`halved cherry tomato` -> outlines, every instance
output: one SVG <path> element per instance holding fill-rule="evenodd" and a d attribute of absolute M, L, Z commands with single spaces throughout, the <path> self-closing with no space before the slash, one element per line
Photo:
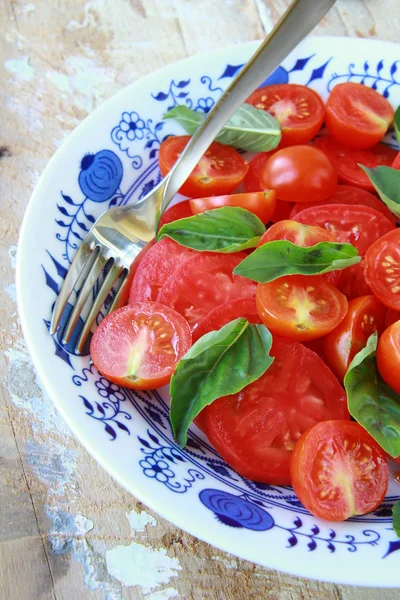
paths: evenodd
<path fill-rule="evenodd" d="M 366 281 L 371 288 L 373 292 L 381 301 L 386 306 L 394 310 L 400 311 L 400 229 L 394 229 L 381 237 L 373 244 L 369 248 L 365 256 L 364 273 Z"/>
<path fill-rule="evenodd" d="M 367 341 L 371 334 L 377 331 L 379 335 L 383 332 L 385 320 L 385 307 L 372 295 L 356 298 L 349 302 L 347 314 L 340 324 L 332 331 L 325 336 L 323 342 L 325 361 L 335 374 L 339 380 L 343 379 L 351 362 L 354 357 L 361 349 L 365 347 Z"/>
<path fill-rule="evenodd" d="M 254 192 L 263 191 L 263 188 L 261 186 L 261 174 L 263 169 L 265 165 L 269 159 L 277 150 L 273 150 L 268 152 L 263 152 L 255 154 L 249 163 L 248 167 L 248 171 L 244 178 L 243 183 L 246 192 Z"/>
<path fill-rule="evenodd" d="M 332 372 L 316 354 L 298 342 L 286 340 L 275 336 L 271 353 L 276 358 L 264 375 L 237 394 L 223 397 L 217 400 L 203 410 L 206 432 L 211 443 L 230 466 L 243 476 L 258 482 L 285 485 L 290 484 L 290 458 L 296 442 L 303 432 L 316 423 L 329 419 L 349 419 L 345 393 Z"/>
<path fill-rule="evenodd" d="M 165 282 L 183 262 L 197 253 L 190 249 L 180 245 L 172 240 L 166 237 L 154 244 L 145 255 L 138 266 L 132 280 L 129 297 L 129 304 L 149 300 L 156 301 L 160 289 Z"/>
<path fill-rule="evenodd" d="M 161 229 L 162 226 L 168 223 L 173 222 L 177 220 L 193 216 L 193 212 L 192 211 L 188 200 L 184 200 L 171 206 L 164 212 L 160 219 L 158 228 Z"/>
<path fill-rule="evenodd" d="M 292 456 L 291 467 L 291 478 L 294 491 L 303 505 L 315 516 L 331 521 L 342 521 L 352 516 L 366 514 L 372 511 L 380 505 L 387 491 L 389 480 L 389 470 L 384 452 L 362 426 L 355 422 L 338 420 L 332 420 L 319 423 L 303 434 L 297 444 Z"/>
<path fill-rule="evenodd" d="M 343 319 L 347 312 L 347 298 L 321 276 L 292 275 L 279 278 L 267 283 L 258 284 L 256 295 L 257 308 L 262 321 L 273 333 L 299 341 L 316 339 L 325 335 L 334 329 Z"/>
<path fill-rule="evenodd" d="M 364 272 L 364 258 L 362 257 L 360 262 L 345 269 L 341 273 L 341 278 L 337 288 L 346 296 L 349 301 L 358 297 L 372 294 L 372 290 L 365 281 Z"/>
<path fill-rule="evenodd" d="M 398 152 L 391 166 L 391 167 L 395 169 L 400 170 L 400 152 Z"/>
<path fill-rule="evenodd" d="M 344 82 L 336 85 L 332 90 L 328 98 L 326 105 L 325 123 L 333 138 L 349 147 L 358 149 L 369 148 L 381 140 L 392 122 L 394 117 L 394 111 L 388 100 L 375 90 L 359 83 L 349 82 Z"/>
<path fill-rule="evenodd" d="M 290 217 L 291 218 L 302 210 L 323 204 L 342 204 L 363 205 L 374 209 L 382 213 L 390 221 L 395 225 L 396 221 L 394 216 L 385 204 L 377 197 L 365 190 L 354 186 L 342 185 L 338 185 L 338 186 L 334 193 L 330 198 L 323 202 L 315 203 L 296 203 L 292 210 Z"/>
<path fill-rule="evenodd" d="M 285 148 L 275 153 L 268 161 L 263 170 L 261 178 L 261 185 L 268 189 L 275 189 L 278 199 L 286 201 L 309 202 L 322 201 L 330 197 L 334 192 L 337 186 L 337 175 L 331 163 L 324 153 L 311 146 L 304 145 Z"/>
<path fill-rule="evenodd" d="M 274 212 L 276 203 L 276 194 L 274 190 L 263 191 L 250 193 L 244 193 L 195 199 L 190 200 L 190 206 L 193 214 L 198 214 L 206 211 L 225 206 L 240 207 L 249 211 L 256 215 L 263 223 L 267 223 L 270 219 Z"/>
<path fill-rule="evenodd" d="M 255 283 L 245 278 L 232 273 L 234 268 L 246 257 L 245 253 L 240 252 L 232 254 L 222 254 L 204 252 L 198 253 L 187 261 L 183 262 L 161 289 L 156 300 L 173 308 L 186 318 L 193 331 L 203 318 L 216 307 L 230 300 L 238 298 L 254 298 L 256 287 Z"/>
<path fill-rule="evenodd" d="M 224 303 L 211 310 L 199 324 L 193 333 L 193 343 L 207 333 L 214 330 L 218 330 L 231 321 L 238 318 L 245 318 L 251 323 L 262 323 L 261 319 L 258 314 L 256 305 L 255 298 L 238 298 Z"/>
<path fill-rule="evenodd" d="M 394 323 L 398 321 L 400 321 L 400 311 L 396 311 L 392 309 L 387 308 L 386 310 L 385 323 L 385 328 L 387 328 Z"/>
<path fill-rule="evenodd" d="M 386 329 L 379 340 L 377 351 L 377 365 L 380 374 L 388 386 L 392 388 L 397 394 L 400 394 L 400 320 L 399 320 Z"/>
<path fill-rule="evenodd" d="M 140 302 L 123 307 L 106 316 L 100 324 L 93 335 L 90 346 L 90 352 L 94 365 L 104 376 L 120 385 L 135 389 L 152 389 L 160 387 L 168 383 L 179 361 L 191 346 L 191 335 L 189 325 L 182 316 L 170 308 L 154 302 Z"/>
<path fill-rule="evenodd" d="M 356 247 L 360 255 L 364 255 L 368 248 L 372 244 L 384 234 L 394 229 L 394 225 L 385 217 L 379 212 L 369 207 L 360 205 L 328 204 L 306 209 L 294 216 L 294 220 L 303 223 L 323 227 L 333 233 L 339 242 L 350 243 Z"/>
<path fill-rule="evenodd" d="M 222 195 L 231 193 L 242 181 L 248 170 L 248 164 L 235 149 L 217 142 L 213 142 L 205 153 L 180 189 L 181 193 L 192 198 L 202 197 L 212 195 Z M 158 158 L 160 170 L 163 177 L 169 172 L 189 141 L 191 136 L 170 136 L 161 143 Z"/>
<path fill-rule="evenodd" d="M 293 84 L 273 84 L 255 90 L 245 102 L 256 107 L 267 111 L 275 117 L 281 126 L 282 136 L 280 147 L 298 144 L 304 144 L 313 138 L 319 130 L 324 120 L 325 106 L 319 95 L 312 89 L 301 85 Z"/>
<path fill-rule="evenodd" d="M 276 201 L 276 207 L 274 212 L 271 218 L 271 222 L 276 223 L 282 220 L 286 220 L 290 218 L 289 216 L 294 205 L 294 203 L 281 200 Z"/>
<path fill-rule="evenodd" d="M 392 148 L 383 144 L 378 144 L 367 150 L 358 150 L 350 148 L 341 144 L 328 135 L 324 135 L 315 139 L 313 145 L 322 151 L 328 157 L 336 171 L 338 176 L 339 182 L 363 188 L 370 191 L 375 191 L 369 178 L 359 166 L 361 164 L 370 168 L 374 168 L 380 165 L 391 166 L 397 152 Z"/>

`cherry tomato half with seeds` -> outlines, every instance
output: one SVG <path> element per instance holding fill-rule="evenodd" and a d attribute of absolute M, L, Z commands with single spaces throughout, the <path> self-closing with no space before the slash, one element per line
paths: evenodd
<path fill-rule="evenodd" d="M 364 273 L 366 281 L 374 293 L 384 305 L 396 311 L 400 311 L 400 229 L 393 229 L 370 246 L 365 256 Z"/>
<path fill-rule="evenodd" d="M 117 384 L 134 389 L 152 389 L 160 387 L 168 383 L 179 361 L 191 346 L 191 332 L 188 324 L 182 316 L 170 308 L 154 302 L 143 302 L 125 306 L 113 312 L 104 318 L 93 335 L 90 346 L 90 353 L 94 364 L 101 374 Z"/>
<path fill-rule="evenodd" d="M 340 281 L 337 288 L 347 297 L 348 301 L 363 296 L 372 294 L 372 290 L 365 281 L 364 272 L 364 258 L 362 257 L 360 262 L 342 270 Z"/>
<path fill-rule="evenodd" d="M 379 336 L 383 331 L 385 322 L 385 308 L 374 295 L 364 296 L 351 300 L 348 305 L 348 311 L 345 317 L 339 325 L 332 331 L 325 336 L 323 340 L 323 350 L 325 361 L 335 374 L 339 380 L 343 380 L 349 366 L 355 355 L 366 345 L 367 341 L 371 334 L 377 331 Z"/>
<path fill-rule="evenodd" d="M 294 491 L 303 505 L 315 516 L 331 521 L 342 521 L 356 515 L 367 514 L 378 507 L 385 496 L 389 481 L 389 468 L 383 451 L 368 433 L 357 422 L 332 420 L 319 423 L 303 434 L 297 444 L 292 456 L 291 465 L 291 478 Z"/>
<path fill-rule="evenodd" d="M 261 178 L 261 185 L 267 189 L 275 189 L 278 199 L 286 201 L 309 202 L 323 201 L 330 197 L 334 192 L 337 186 L 337 174 L 331 163 L 324 153 L 313 147 L 305 146 L 292 146 L 278 151 L 267 162 L 263 170 Z"/>
<path fill-rule="evenodd" d="M 335 328 L 344 318 L 347 312 L 348 305 L 346 297 L 321 276 L 292 275 L 279 278 L 267 283 L 258 284 L 256 295 L 257 309 L 264 324 L 274 333 L 294 340 L 303 341 L 315 339 L 324 336 Z"/>
<path fill-rule="evenodd" d="M 394 118 L 394 111 L 388 100 L 375 90 L 359 83 L 349 82 L 344 82 L 336 85 L 332 90 L 328 98 L 326 105 L 325 123 L 333 138 L 349 147 L 359 149 L 369 148 L 377 143 L 382 139 Z"/>
<path fill-rule="evenodd" d="M 399 320 L 386 329 L 379 340 L 377 351 L 377 364 L 379 373 L 389 387 L 393 389 L 398 394 L 400 394 L 400 320 Z"/>
<path fill-rule="evenodd" d="M 276 194 L 274 190 L 268 190 L 257 192 L 236 194 L 195 199 L 190 200 L 190 206 L 193 214 L 199 214 L 209 210 L 226 206 L 239 207 L 248 210 L 257 216 L 263 223 L 267 223 L 274 213 L 276 204 Z"/>
<path fill-rule="evenodd" d="M 213 142 L 205 153 L 180 189 L 181 193 L 192 198 L 229 194 L 234 191 L 241 182 L 248 171 L 248 164 L 235 149 L 217 142 Z M 158 158 L 160 170 L 163 177 L 168 173 L 190 140 L 190 136 L 170 136 L 161 143 Z"/>
<path fill-rule="evenodd" d="M 281 126 L 282 136 L 280 147 L 298 144 L 304 144 L 312 139 L 318 132 L 324 120 L 325 106 L 320 96 L 313 89 L 297 84 L 273 84 L 255 90 L 245 102 L 256 107 L 267 111 L 275 117 Z"/>
<path fill-rule="evenodd" d="M 255 298 L 238 298 L 221 304 L 209 312 L 200 322 L 198 326 L 193 332 L 193 343 L 210 331 L 218 330 L 233 320 L 240 318 L 244 318 L 251 323 L 262 323 L 261 319 L 258 314 L 255 299 Z"/>

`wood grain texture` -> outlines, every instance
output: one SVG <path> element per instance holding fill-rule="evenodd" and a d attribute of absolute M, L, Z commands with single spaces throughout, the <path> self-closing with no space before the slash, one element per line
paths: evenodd
<path fill-rule="evenodd" d="M 153 599 L 152 593 L 139 585 L 126 587 L 108 573 L 105 551 L 135 542 L 153 550 L 166 549 L 168 557 L 178 559 L 180 567 L 169 580 L 154 588 L 161 599 L 248 600 L 400 600 L 400 590 L 364 590 L 309 581 L 268 570 L 226 554 L 196 539 L 154 514 L 156 525 L 147 524 L 142 531 L 132 530 L 126 515 L 131 512 L 153 514 L 113 481 L 75 440 L 41 390 L 23 342 L 17 316 L 13 289 L 15 253 L 20 223 L 34 185 L 49 159 L 71 130 L 94 108 L 131 82 L 151 71 L 189 55 L 261 37 L 272 27 L 289 3 L 285 0 L 50 0 L 0 0 L 0 219 L 0 377 L 3 386 L 0 401 L 0 600 L 88 600 Z M 314 32 L 318 35 L 348 35 L 398 41 L 400 30 L 398 0 L 341 0 Z"/>

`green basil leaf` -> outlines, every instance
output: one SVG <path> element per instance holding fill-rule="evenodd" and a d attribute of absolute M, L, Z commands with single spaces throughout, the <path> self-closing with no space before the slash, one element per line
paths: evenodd
<path fill-rule="evenodd" d="M 171 403 L 170 418 L 175 438 L 181 447 L 185 446 L 187 439 L 187 431 L 190 424 L 203 408 L 222 396 L 235 394 L 260 377 L 267 370 L 274 360 L 269 354 L 272 343 L 272 337 L 268 329 L 263 325 L 250 324 L 246 319 L 240 318 L 229 323 L 217 331 L 212 331 L 199 339 L 179 362 L 170 384 Z"/>
<path fill-rule="evenodd" d="M 349 412 L 368 432 L 388 454 L 396 458 L 400 455 L 400 396 L 385 384 L 378 374 L 375 356 L 377 345 L 377 334 L 373 333 L 369 338 L 365 347 L 357 353 L 350 364 L 344 379 L 344 384 L 347 395 Z"/>
<path fill-rule="evenodd" d="M 396 109 L 394 117 L 394 127 L 398 145 L 399 145 L 400 148 L 400 106 Z"/>
<path fill-rule="evenodd" d="M 207 251 L 223 253 L 232 253 L 248 248 L 256 247 L 260 237 L 265 231 L 265 227 L 259 218 L 249 211 L 239 207 L 232 207 L 226 206 L 201 213 L 166 224 L 159 230 L 158 239 L 167 236 L 181 245 L 200 251 Z"/>
<path fill-rule="evenodd" d="M 396 217 L 400 219 L 400 170 L 385 166 L 379 166 L 375 168 L 369 168 L 359 164 L 359 165 L 368 176 L 372 184 L 383 202 Z"/>
<path fill-rule="evenodd" d="M 322 242 L 310 247 L 300 247 L 286 240 L 269 241 L 257 249 L 247 257 L 234 269 L 234 273 L 255 281 L 263 283 L 272 281 L 282 276 L 296 274 L 309 275 L 322 274 L 334 270 L 340 270 L 357 263 L 361 260 L 357 253 L 357 249 L 350 244 L 330 242 Z"/>
<path fill-rule="evenodd" d="M 392 510 L 393 518 L 393 527 L 398 537 L 400 538 L 400 501 L 397 501 L 393 506 Z"/>
<path fill-rule="evenodd" d="M 217 136 L 216 141 L 226 145 L 252 152 L 259 152 L 272 150 L 277 147 L 281 139 L 281 133 L 280 126 L 277 120 L 271 115 L 267 111 L 258 109 L 251 105 L 243 104 L 229 120 Z M 176 119 L 189 134 L 193 134 L 204 119 L 205 114 L 194 111 L 183 105 L 178 105 L 164 115 L 164 119 Z"/>

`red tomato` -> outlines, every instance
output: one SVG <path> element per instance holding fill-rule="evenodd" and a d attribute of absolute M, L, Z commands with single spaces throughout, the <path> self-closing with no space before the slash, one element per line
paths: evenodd
<path fill-rule="evenodd" d="M 120 308 L 104 318 L 93 335 L 90 346 L 90 352 L 94 365 L 104 376 L 122 386 L 137 389 L 152 389 L 160 387 L 168 383 L 179 361 L 191 346 L 191 335 L 189 326 L 182 316 L 170 308 L 154 302 L 140 302 Z"/>
<path fill-rule="evenodd" d="M 177 220 L 193 216 L 193 212 L 192 211 L 188 200 L 184 200 L 171 206 L 163 213 L 159 222 L 158 230 L 159 228 L 160 230 L 162 226 L 168 223 L 173 222 Z"/>
<path fill-rule="evenodd" d="M 395 150 L 383 144 L 378 144 L 367 150 L 358 150 L 350 148 L 339 143 L 330 136 L 326 135 L 317 138 L 313 143 L 315 147 L 319 148 L 328 157 L 336 171 L 338 176 L 339 182 L 363 188 L 367 190 L 374 191 L 373 186 L 365 172 L 358 166 L 361 164 L 370 168 L 374 168 L 380 165 L 391 166 L 396 154 Z"/>
<path fill-rule="evenodd" d="M 248 164 L 235 149 L 214 141 L 180 189 L 181 193 L 192 198 L 202 197 L 212 195 L 222 195 L 231 193 L 242 181 L 248 170 Z M 170 136 L 161 143 L 158 158 L 160 170 L 163 177 L 169 172 L 189 141 L 191 136 Z"/>
<path fill-rule="evenodd" d="M 269 159 L 277 150 L 273 150 L 269 152 L 263 152 L 255 154 L 253 158 L 250 161 L 248 167 L 248 171 L 243 181 L 244 187 L 246 192 L 254 192 L 263 191 L 261 184 L 261 174 L 263 169 L 265 165 Z"/>
<path fill-rule="evenodd" d="M 264 375 L 237 394 L 220 398 L 204 409 L 206 432 L 211 443 L 227 463 L 243 476 L 255 481 L 273 484 L 290 485 L 290 458 L 296 442 L 303 432 L 316 423 L 331 418 L 344 419 L 349 418 L 345 393 L 332 372 L 316 354 L 298 342 L 289 341 L 275 336 L 271 353 L 276 358 Z"/>
<path fill-rule="evenodd" d="M 248 255 L 244 253 L 222 254 L 204 252 L 198 253 L 180 266 L 160 290 L 157 301 L 173 308 L 186 318 L 193 331 L 203 318 L 215 308 L 221 304 L 237 298 L 252 298 L 255 294 L 256 284 L 245 278 L 232 273 L 233 269 Z"/>
<path fill-rule="evenodd" d="M 393 163 L 392 163 L 391 167 L 395 169 L 400 170 L 400 152 L 399 152 L 394 159 Z"/>
<path fill-rule="evenodd" d="M 273 333 L 299 341 L 316 339 L 325 335 L 334 329 L 343 319 L 347 312 L 347 298 L 321 276 L 290 275 L 292 276 L 281 277 L 268 283 L 258 284 L 256 295 L 257 308 L 262 321 Z"/>
<path fill-rule="evenodd" d="M 272 223 L 276 223 L 282 220 L 286 220 L 290 218 L 290 214 L 293 207 L 294 203 L 290 202 L 286 202 L 279 199 L 276 203 L 276 207 L 274 213 L 271 218 Z"/>
<path fill-rule="evenodd" d="M 267 111 L 275 117 L 281 126 L 282 136 L 280 147 L 298 144 L 304 144 L 313 138 L 318 132 L 324 120 L 325 108 L 323 101 L 315 91 L 302 85 L 292 84 L 274 84 L 255 90 L 245 102 Z"/>
<path fill-rule="evenodd" d="M 325 336 L 323 341 L 324 357 L 327 364 L 337 376 L 339 380 L 343 379 L 351 362 L 355 355 L 366 345 L 367 341 L 371 334 L 377 331 L 379 335 L 383 332 L 385 319 L 385 307 L 372 295 L 356 298 L 349 302 L 347 314 L 340 324 L 332 331 Z"/>
<path fill-rule="evenodd" d="M 373 243 L 367 252 L 365 258 L 364 273 L 366 281 L 371 288 L 374 294 L 389 308 L 400 311 L 400 229 L 394 229 Z"/>
<path fill-rule="evenodd" d="M 130 289 L 129 304 L 149 300 L 156 300 L 160 289 L 165 282 L 174 272 L 180 264 L 197 253 L 190 249 L 180 245 L 169 238 L 163 238 L 154 245 L 146 254 L 141 261 L 135 272 Z"/>
<path fill-rule="evenodd" d="M 375 90 L 359 83 L 345 82 L 337 85 L 333 88 L 328 98 L 326 105 L 325 123 L 333 138 L 349 147 L 358 149 L 369 148 L 381 140 L 392 122 L 394 117 L 394 111 L 388 100 Z"/>
<path fill-rule="evenodd" d="M 385 328 L 387 328 L 394 323 L 400 320 L 400 312 L 390 309 L 386 308 L 385 324 Z"/>
<path fill-rule="evenodd" d="M 356 247 L 360 255 L 364 255 L 368 248 L 372 244 L 384 234 L 394 229 L 394 225 L 379 212 L 368 207 L 360 205 L 330 204 L 308 208 L 297 214 L 294 218 L 297 222 L 323 227 L 333 233 L 339 242 L 350 243 Z"/>
<path fill-rule="evenodd" d="M 193 342 L 194 342 L 207 333 L 214 330 L 218 330 L 229 322 L 238 318 L 245 318 L 251 323 L 262 323 L 257 311 L 255 298 L 238 298 L 220 305 L 209 312 L 203 320 L 199 324 L 193 333 Z"/>
<path fill-rule="evenodd" d="M 345 269 L 341 273 L 341 278 L 338 287 L 341 292 L 346 296 L 349 301 L 358 297 L 372 294 L 372 290 L 365 281 L 364 272 L 364 258 L 362 258 L 360 262 Z"/>
<path fill-rule="evenodd" d="M 337 175 L 332 165 L 325 155 L 314 147 L 305 145 L 288 147 L 278 151 L 268 160 L 262 172 L 261 183 L 266 189 L 275 189 L 277 196 L 280 200 L 306 202 L 322 201 L 330 197 L 335 191 L 337 184 Z"/>
<path fill-rule="evenodd" d="M 377 354 L 377 365 L 380 374 L 388 386 L 392 388 L 397 394 L 400 394 L 400 320 L 399 320 L 386 329 L 382 335 L 378 343 Z"/>
<path fill-rule="evenodd" d="M 190 200 L 190 206 L 193 214 L 197 214 L 220 207 L 227 206 L 240 207 L 249 211 L 256 215 L 263 223 L 267 223 L 275 211 L 276 199 L 276 194 L 274 190 L 263 191 L 250 193 L 244 193 L 222 196 L 194 199 Z"/>
<path fill-rule="evenodd" d="M 297 444 L 292 456 L 291 467 L 291 478 L 294 491 L 303 505 L 315 516 L 331 521 L 342 521 L 352 516 L 366 514 L 377 508 L 381 503 L 387 491 L 389 480 L 389 470 L 384 453 L 372 437 L 357 422 L 332 420 L 319 423 L 303 434 Z"/>
<path fill-rule="evenodd" d="M 365 190 L 353 186 L 343 185 L 339 185 L 333 195 L 329 199 L 324 202 L 318 203 L 296 203 L 293 208 L 289 218 L 293 218 L 298 213 L 305 209 L 324 204 L 342 204 L 363 205 L 374 209 L 382 213 L 390 221 L 395 225 L 396 221 L 394 216 L 385 204 L 378 198 Z"/>

